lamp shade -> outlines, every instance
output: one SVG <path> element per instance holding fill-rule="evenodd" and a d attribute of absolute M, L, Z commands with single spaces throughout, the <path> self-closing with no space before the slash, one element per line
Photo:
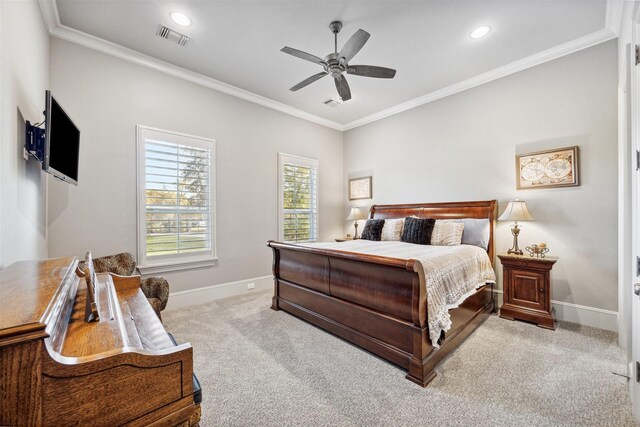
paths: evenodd
<path fill-rule="evenodd" d="M 530 221 L 534 220 L 534 219 L 528 210 L 524 201 L 516 200 L 509 202 L 505 210 L 498 220 L 502 221 L 506 220 L 517 221 Z"/>
<path fill-rule="evenodd" d="M 366 213 L 362 211 L 359 207 L 352 207 L 350 211 L 349 215 L 346 220 L 359 220 L 366 219 L 367 217 Z"/>

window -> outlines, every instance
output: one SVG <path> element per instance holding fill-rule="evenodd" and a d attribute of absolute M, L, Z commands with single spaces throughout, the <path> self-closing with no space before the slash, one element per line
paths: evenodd
<path fill-rule="evenodd" d="M 317 189 L 318 169 L 318 160 L 279 153 L 279 240 L 286 242 L 311 242 L 317 240 L 318 228 L 318 193 Z"/>
<path fill-rule="evenodd" d="M 215 261 L 215 198 L 214 194 L 215 160 L 215 144 L 213 140 L 185 135 L 161 130 L 138 126 L 137 131 L 138 159 L 138 259 L 141 269 L 164 271 L 191 267 L 195 264 L 208 265 Z"/>

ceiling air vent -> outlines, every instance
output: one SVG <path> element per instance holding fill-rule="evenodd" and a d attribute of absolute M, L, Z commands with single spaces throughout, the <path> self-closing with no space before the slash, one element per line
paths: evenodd
<path fill-rule="evenodd" d="M 157 37 L 158 36 L 177 43 L 179 45 L 184 46 L 190 41 L 190 37 L 187 36 L 166 26 L 161 24 L 157 33 Z"/>
<path fill-rule="evenodd" d="M 325 101 L 324 100 L 324 104 L 330 107 L 335 107 L 341 104 L 342 104 L 342 102 L 338 100 L 333 99 L 329 99 Z"/>

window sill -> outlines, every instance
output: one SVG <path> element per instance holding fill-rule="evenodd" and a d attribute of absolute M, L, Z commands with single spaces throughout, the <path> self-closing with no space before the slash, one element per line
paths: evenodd
<path fill-rule="evenodd" d="M 181 271 L 202 268 L 217 266 L 218 262 L 217 258 L 205 260 L 188 262 L 170 262 L 162 264 L 156 264 L 143 266 L 139 265 L 138 268 L 142 275 L 156 274 L 177 271 Z"/>

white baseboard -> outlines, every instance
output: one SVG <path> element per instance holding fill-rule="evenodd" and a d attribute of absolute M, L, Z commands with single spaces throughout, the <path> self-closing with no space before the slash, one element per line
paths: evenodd
<path fill-rule="evenodd" d="M 273 275 L 267 275 L 243 280 L 171 293 L 167 308 L 169 310 L 206 303 L 219 299 L 272 288 L 273 284 Z M 552 304 L 556 312 L 556 319 L 617 332 L 618 328 L 618 312 L 552 300 Z M 502 306 L 502 291 L 496 290 L 498 298 L 498 305 Z M 250 290 L 246 286 L 251 283 L 255 283 L 255 288 Z"/>
<path fill-rule="evenodd" d="M 552 300 L 551 302 L 556 314 L 556 320 L 565 321 L 616 332 L 618 331 L 618 313 L 614 311 L 559 301 Z M 502 305 L 502 290 L 494 290 L 498 295 L 498 306 Z"/>
<path fill-rule="evenodd" d="M 169 310 L 196 305 L 213 301 L 218 299 L 269 289 L 273 287 L 273 275 L 258 277 L 232 282 L 214 285 L 188 290 L 170 293 L 167 308 Z M 248 289 L 248 285 L 252 283 L 256 285 L 254 289 Z"/>

